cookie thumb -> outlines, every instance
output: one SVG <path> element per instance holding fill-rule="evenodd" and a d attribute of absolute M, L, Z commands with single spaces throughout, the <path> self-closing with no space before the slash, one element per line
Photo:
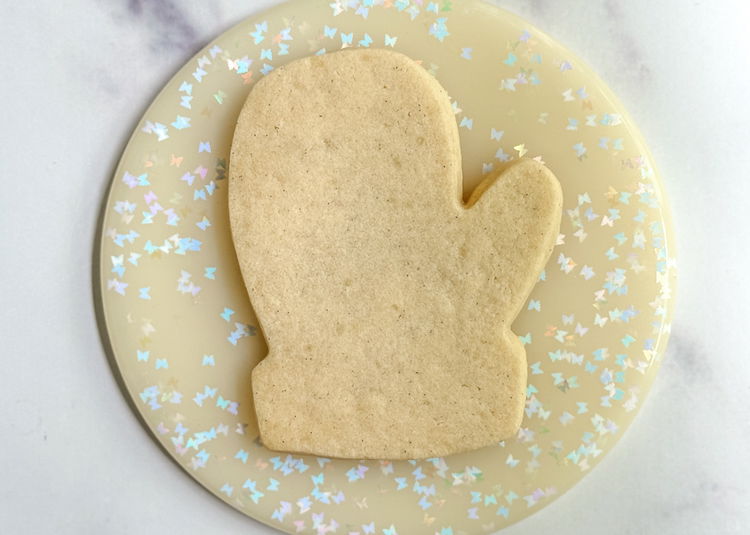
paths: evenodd
<path fill-rule="evenodd" d="M 482 233 L 488 250 L 479 255 L 480 261 L 493 262 L 493 271 L 502 274 L 490 283 L 501 287 L 493 289 L 505 297 L 504 307 L 515 316 L 523 305 L 548 259 L 559 232 L 562 203 L 561 187 L 555 175 L 544 165 L 534 160 L 521 160 L 501 172 L 489 176 L 478 185 L 467 202 L 466 232 Z"/>

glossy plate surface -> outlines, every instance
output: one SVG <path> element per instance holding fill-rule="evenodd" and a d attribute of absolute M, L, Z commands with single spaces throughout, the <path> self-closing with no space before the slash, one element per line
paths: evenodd
<path fill-rule="evenodd" d="M 643 140 L 617 100 L 595 74 L 561 46 L 518 17 L 477 1 L 441 2 L 397 0 L 335 2 L 291 1 L 247 20 L 218 37 L 176 74 L 150 106 L 125 150 L 111 187 L 102 229 L 101 257 L 102 307 L 114 356 L 127 390 L 154 435 L 196 481 L 246 515 L 290 533 L 456 534 L 493 532 L 540 509 L 583 477 L 610 449 L 634 417 L 655 375 L 668 338 L 675 273 L 673 243 L 667 206 Z M 301 56 L 341 49 L 346 46 L 392 47 L 418 60 L 439 79 L 452 97 L 461 139 L 466 191 L 470 191 L 484 174 L 522 156 L 539 157 L 558 175 L 565 193 L 561 235 L 549 263 L 514 327 L 527 349 L 529 372 L 526 414 L 519 436 L 492 447 L 456 456 L 411 462 L 345 461 L 275 453 L 259 446 L 250 389 L 250 370 L 267 352 L 241 281 L 228 228 L 226 197 L 227 160 L 236 116 L 252 84 L 275 67 Z"/>

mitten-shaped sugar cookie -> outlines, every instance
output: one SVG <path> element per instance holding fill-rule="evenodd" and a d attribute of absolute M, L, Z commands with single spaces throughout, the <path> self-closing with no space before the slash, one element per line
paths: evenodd
<path fill-rule="evenodd" d="M 491 444 L 514 434 L 521 424 L 526 388 L 525 350 L 510 328 L 552 250 L 560 224 L 561 192 L 558 181 L 543 164 L 525 159 L 481 183 L 467 203 L 463 203 L 459 137 L 448 96 L 435 79 L 413 60 L 395 52 L 359 49 L 306 58 L 276 69 L 253 88 L 239 117 L 233 141 L 229 177 L 229 202 L 233 239 L 247 289 L 270 352 L 252 373 L 252 385 L 262 442 L 272 449 L 348 458 L 418 458 L 440 456 Z"/>

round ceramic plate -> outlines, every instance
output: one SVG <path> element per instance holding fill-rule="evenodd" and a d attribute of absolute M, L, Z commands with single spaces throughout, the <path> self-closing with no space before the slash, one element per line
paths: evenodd
<path fill-rule="evenodd" d="M 176 74 L 149 108 L 125 150 L 111 187 L 102 229 L 101 260 L 102 308 L 114 356 L 128 393 L 157 439 L 197 482 L 243 513 L 286 532 L 403 535 L 493 532 L 538 510 L 581 479 L 612 447 L 634 417 L 655 376 L 668 336 L 674 278 L 673 238 L 663 194 L 643 140 L 607 87 L 569 52 L 523 20 L 479 1 L 379 0 L 308 0 L 288 3 L 247 20 L 218 37 Z M 485 174 L 520 157 L 540 158 L 558 175 L 565 193 L 562 226 L 556 249 L 513 328 L 527 349 L 529 373 L 525 419 L 517 436 L 489 448 L 449 457 L 405 462 L 336 460 L 268 451 L 258 443 L 249 372 L 267 351 L 237 269 L 227 218 L 227 160 L 236 117 L 253 84 L 276 67 L 299 57 L 348 47 L 390 47 L 411 56 L 433 74 L 450 93 L 461 138 L 466 191 L 470 191 Z"/>

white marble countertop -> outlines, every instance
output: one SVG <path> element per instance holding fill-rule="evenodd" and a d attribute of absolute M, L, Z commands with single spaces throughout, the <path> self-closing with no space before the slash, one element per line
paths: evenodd
<path fill-rule="evenodd" d="M 173 0 L 44 1 L 3 3 L 0 32 L 2 118 L 0 156 L 3 179 L 0 218 L 0 307 L 2 451 L 0 459 L 0 520 L 2 533 L 142 533 L 275 533 L 217 501 L 170 462 L 142 430 L 115 383 L 99 339 L 92 302 L 92 250 L 97 216 L 114 166 L 141 113 L 165 81 L 208 40 L 242 18 L 274 4 L 275 0 L 188 2 Z M 577 487 L 540 512 L 503 532 L 509 534 L 722 534 L 750 532 L 750 352 L 745 336 L 750 297 L 747 274 L 750 210 L 745 205 L 750 197 L 750 30 L 750 5 L 742 0 L 669 0 L 657 3 L 647 0 L 496 0 L 498 4 L 525 17 L 585 58 L 620 97 L 648 140 L 670 196 L 678 232 L 679 281 L 678 310 L 669 351 L 656 384 L 635 423 L 612 453 Z"/>

